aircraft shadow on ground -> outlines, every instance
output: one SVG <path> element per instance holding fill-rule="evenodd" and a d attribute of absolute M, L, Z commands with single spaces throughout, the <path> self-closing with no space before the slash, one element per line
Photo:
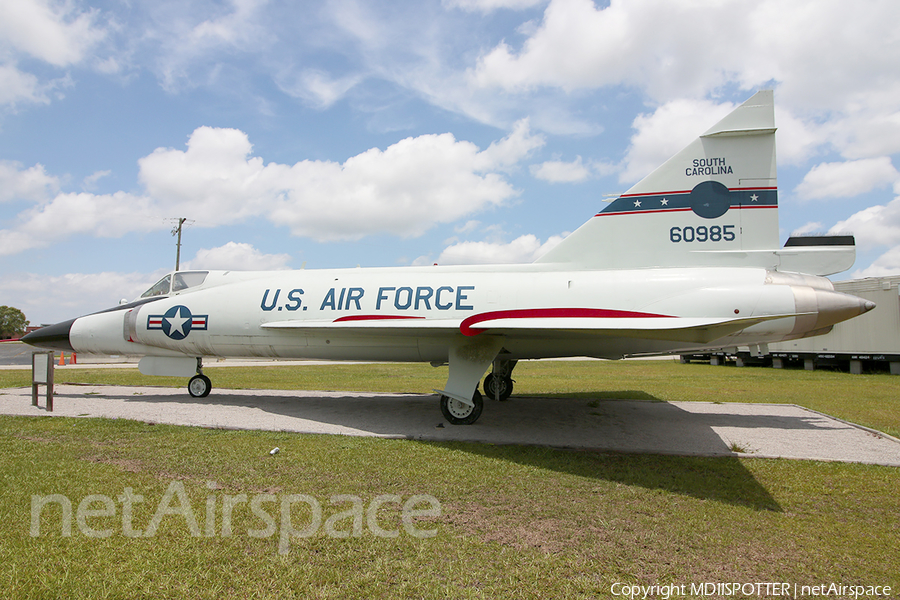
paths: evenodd
<path fill-rule="evenodd" d="M 296 418 L 369 432 L 381 436 L 407 438 L 413 442 L 456 449 L 477 455 L 603 481 L 608 481 L 770 511 L 782 511 L 778 503 L 711 428 L 722 425 L 737 427 L 772 427 L 773 417 L 690 413 L 658 399 L 633 401 L 556 398 L 513 397 L 507 402 L 487 401 L 481 421 L 472 426 L 436 426 L 442 419 L 435 396 L 399 395 L 368 397 L 351 393 L 333 393 L 328 397 L 262 395 L 258 392 L 218 395 L 214 393 L 204 400 L 186 395 L 97 395 L 98 401 L 104 398 L 168 405 L 177 411 L 179 405 L 194 407 L 208 405 L 209 409 L 255 408 L 275 417 Z M 806 419 L 780 417 L 784 428 L 808 429 L 816 426 Z M 719 456 L 697 456 L 683 443 L 684 439 Z M 647 433 L 648 428 L 656 432 L 660 422 L 666 425 L 662 433 Z M 593 420 L 596 427 L 585 427 L 584 419 Z M 631 410 L 613 412 L 607 409 L 624 407 Z M 648 409 L 654 416 L 648 425 Z M 610 441 L 612 431 L 620 437 Z"/>
<path fill-rule="evenodd" d="M 471 426 L 445 426 L 445 432 L 482 434 L 487 427 L 498 443 L 617 450 L 601 444 L 610 439 L 605 429 L 614 429 L 620 439 L 632 437 L 654 438 L 675 446 L 639 449 L 679 454 L 679 439 L 701 449 L 704 454 L 717 449 L 728 455 L 732 450 L 712 428 L 727 427 L 738 429 L 831 430 L 833 425 L 823 426 L 823 416 L 813 413 L 802 416 L 732 414 L 728 411 L 700 413 L 690 412 L 645 393 L 642 399 L 600 399 L 619 392 L 598 393 L 594 400 L 564 397 L 513 396 L 508 402 L 485 401 L 485 409 L 479 422 Z M 208 406 L 211 411 L 218 407 L 254 408 L 270 414 L 357 429 L 383 436 L 421 438 L 422 429 L 433 430 L 442 420 L 436 395 L 399 394 L 395 395 L 346 392 L 329 392 L 327 396 L 276 396 L 257 391 L 249 391 L 245 394 L 212 394 L 206 398 L 192 398 L 186 394 L 158 396 L 97 394 L 98 398 L 111 398 L 123 401 L 198 406 Z M 540 431 L 537 441 L 529 444 L 527 431 Z M 621 396 L 637 396 L 633 391 L 624 391 Z M 648 424 L 660 428 L 648 432 Z M 593 438 L 601 445 L 587 444 Z M 457 439 L 443 436 L 437 441 Z M 710 441 L 705 445 L 699 442 L 701 438 Z M 510 429 L 504 437 L 503 427 Z M 527 432 L 515 436 L 517 430 Z M 630 451 L 626 445 L 620 451 Z"/>
<path fill-rule="evenodd" d="M 601 391 L 579 392 L 560 393 L 530 394 L 529 397 L 538 398 L 556 399 L 593 400 L 641 400 L 657 402 L 666 402 L 646 392 L 639 390 L 619 390 L 617 391 Z"/>
<path fill-rule="evenodd" d="M 451 444 L 473 454 L 498 457 L 522 464 L 653 489 L 662 489 L 688 496 L 750 506 L 760 510 L 781 510 L 779 505 L 732 453 L 728 444 L 713 429 L 717 427 L 805 430 L 825 429 L 819 416 L 734 415 L 725 411 L 699 414 L 690 412 L 645 393 L 631 390 L 619 392 L 599 392 L 591 399 L 564 397 L 514 397 L 507 402 L 486 401 L 484 413 L 475 426 L 443 426 L 436 396 L 406 395 L 370 395 L 344 392 L 310 396 L 268 395 L 264 392 L 213 394 L 203 400 L 184 395 L 98 395 L 98 400 L 105 397 L 126 401 L 168 404 L 177 412 L 179 406 L 206 406 L 222 415 L 232 408 L 254 408 L 268 416 L 270 423 L 259 428 L 290 430 L 289 419 L 299 419 L 371 433 L 378 436 L 404 438 L 430 444 Z M 224 422 L 207 426 L 244 427 Z M 631 397 L 627 400 L 601 399 L 605 397 Z"/>
<path fill-rule="evenodd" d="M 495 446 L 486 444 L 447 442 L 416 442 L 433 446 L 450 447 L 477 455 L 589 478 L 673 493 L 766 511 L 782 512 L 782 508 L 737 457 L 709 457 L 635 454 L 538 448 L 522 446 Z"/>

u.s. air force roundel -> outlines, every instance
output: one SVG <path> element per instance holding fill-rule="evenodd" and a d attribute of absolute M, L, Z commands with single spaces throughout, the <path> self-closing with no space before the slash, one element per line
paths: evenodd
<path fill-rule="evenodd" d="M 192 315 L 189 309 L 186 306 L 178 305 L 171 308 L 163 315 L 152 315 L 148 316 L 147 330 L 161 330 L 170 338 L 174 340 L 181 340 L 187 337 L 192 330 L 207 330 L 208 315 Z"/>

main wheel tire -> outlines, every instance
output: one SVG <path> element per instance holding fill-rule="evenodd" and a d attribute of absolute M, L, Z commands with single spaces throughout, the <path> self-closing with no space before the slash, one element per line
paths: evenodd
<path fill-rule="evenodd" d="M 476 389 L 472 398 L 474 406 L 467 405 L 453 398 L 443 395 L 440 398 L 440 406 L 442 413 L 449 423 L 456 425 L 466 425 L 474 423 L 480 416 L 483 409 L 483 395 Z"/>
<path fill-rule="evenodd" d="M 211 390 L 211 382 L 209 378 L 204 375 L 198 374 L 191 378 L 188 385 L 189 394 L 193 397 L 198 398 L 204 398 L 208 396 Z"/>
<path fill-rule="evenodd" d="M 501 376 L 497 377 L 492 374 L 488 374 L 483 383 L 484 395 L 490 399 L 495 399 L 497 395 L 496 387 L 499 386 L 499 400 L 504 401 L 508 399 L 512 393 L 513 389 L 513 380 L 509 377 Z"/>

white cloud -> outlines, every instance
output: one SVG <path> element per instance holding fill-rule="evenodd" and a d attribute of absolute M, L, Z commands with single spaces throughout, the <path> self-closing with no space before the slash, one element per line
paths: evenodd
<path fill-rule="evenodd" d="M 585 181 L 595 176 L 604 176 L 612 174 L 620 170 L 621 166 L 599 161 L 589 161 L 585 163 L 580 155 L 573 161 L 569 162 L 557 160 L 546 161 L 529 167 L 531 173 L 535 178 L 553 183 L 573 183 Z"/>
<path fill-rule="evenodd" d="M 99 13 L 96 9 L 81 10 L 73 2 L 52 2 L 44 0 L 0 0 L 0 105 L 15 109 L 19 104 L 46 104 L 50 102 L 50 92 L 70 86 L 73 82 L 68 74 L 55 78 L 42 78 L 19 65 L 24 62 L 37 60 L 57 68 L 65 68 L 84 63 L 91 57 L 90 52 L 108 35 L 105 27 L 97 23 Z"/>
<path fill-rule="evenodd" d="M 533 7 L 545 2 L 547 0 L 442 0 L 442 4 L 448 8 L 458 8 L 470 12 L 477 12 L 488 13 L 498 9 L 506 9 L 519 10 Z"/>
<path fill-rule="evenodd" d="M 150 273 L 125 273 L 113 272 L 91 273 L 75 273 L 58 276 L 31 274 L 12 274 L 5 277 L 2 292 L 2 303 L 20 308 L 34 325 L 55 323 L 115 306 L 121 299 L 134 300 L 168 271 L 160 269 Z M 192 260 L 184 264 L 182 268 L 248 270 L 276 270 L 285 269 L 290 256 L 281 254 L 263 254 L 252 245 L 230 242 L 218 248 L 200 250 Z"/>
<path fill-rule="evenodd" d="M 455 244 L 445 249 L 441 254 L 437 262 L 442 265 L 465 264 L 503 264 L 530 263 L 535 261 L 562 241 L 565 236 L 551 236 L 547 241 L 542 243 L 537 237 L 531 234 L 526 234 L 508 243 L 476 242 L 463 242 Z"/>
<path fill-rule="evenodd" d="M 25 232 L 14 230 L 0 230 L 0 256 L 12 255 L 20 253 L 33 248 L 47 246 L 51 244 L 51 240 L 43 240 L 37 239 Z"/>
<path fill-rule="evenodd" d="M 854 278 L 877 277 L 881 277 L 900 274 L 900 245 L 893 247 L 878 258 L 867 268 L 855 271 L 852 276 Z"/>
<path fill-rule="evenodd" d="M 165 227 L 164 218 L 179 215 L 193 219 L 201 227 L 228 225 L 259 217 L 290 228 L 293 234 L 320 240 L 356 239 L 378 232 L 415 238 L 438 223 L 448 223 L 505 202 L 518 194 L 500 172 L 510 170 L 544 140 L 530 133 L 524 121 L 508 136 L 491 144 L 485 151 L 450 134 L 428 135 L 405 139 L 382 150 L 373 148 L 342 163 L 304 160 L 293 165 L 269 163 L 251 155 L 252 146 L 246 134 L 239 130 L 200 127 L 191 134 L 186 150 L 159 149 L 139 160 L 141 181 L 147 193 L 140 195 L 118 192 L 112 194 L 62 193 L 19 214 L 16 228 L 0 232 L 0 256 L 48 245 L 75 233 L 107 238 Z M 56 182 L 38 166 L 23 172 L 14 163 L 4 163 L 0 173 L 31 194 Z"/>
<path fill-rule="evenodd" d="M 889 157 L 876 158 L 836 163 L 821 163 L 813 167 L 805 176 L 802 182 L 796 187 L 795 192 L 801 199 L 850 198 L 893 183 L 900 179 L 900 175 L 893 166 Z"/>
<path fill-rule="evenodd" d="M 896 61 L 900 41 L 892 34 L 900 8 L 889 0 L 866 1 L 862 10 L 847 11 L 840 0 L 792 0 L 671 2 L 667 0 L 614 1 L 600 8 L 591 0 L 552 0 L 544 13 L 543 23 L 518 51 L 503 42 L 482 57 L 472 75 L 480 85 L 517 89 L 546 85 L 571 90 L 626 83 L 646 89 L 656 98 L 702 94 L 731 81 L 748 90 L 774 80 L 785 82 L 791 95 L 819 96 L 851 93 L 844 86 L 868 79 L 877 83 L 879 74 L 889 72 Z M 823 77 L 815 65 L 828 66 L 828 77 Z"/>
<path fill-rule="evenodd" d="M 43 165 L 37 164 L 23 171 L 21 163 L 10 161 L 0 160 L 0 202 L 12 200 L 29 200 L 37 202 L 43 201 L 59 188 L 59 182 L 58 178 L 48 175 Z"/>
<path fill-rule="evenodd" d="M 469 220 L 464 224 L 460 226 L 454 228 L 454 231 L 459 234 L 463 234 L 470 233 L 476 230 L 481 224 L 481 222 L 477 220 Z"/>
<path fill-rule="evenodd" d="M 178 208 L 202 225 L 232 224 L 250 216 L 265 216 L 277 224 L 289 226 L 293 233 L 318 240 L 357 239 L 371 233 L 385 232 L 403 236 L 419 236 L 436 223 L 450 222 L 491 206 L 501 204 L 518 193 L 496 170 L 506 170 L 541 142 L 531 134 L 522 126 L 481 153 L 473 143 L 456 140 L 451 134 L 427 135 L 402 140 L 383 150 L 374 147 L 342 163 L 306 160 L 292 165 L 264 164 L 262 158 L 250 156 L 251 144 L 242 131 L 201 127 L 192 134 L 187 151 L 160 149 L 141 160 L 141 179 L 150 194 L 164 207 Z"/>
<path fill-rule="evenodd" d="M 97 171 L 90 175 L 84 178 L 82 184 L 82 188 L 87 191 L 95 189 L 98 181 L 103 178 L 108 176 L 113 172 L 110 170 L 100 170 L 102 171 Z"/>
<path fill-rule="evenodd" d="M 530 172 L 535 178 L 554 183 L 563 182 L 579 182 L 587 180 L 591 175 L 591 170 L 583 164 L 581 156 L 578 156 L 575 161 L 570 162 L 558 161 L 546 161 L 540 164 L 530 166 Z"/>
<path fill-rule="evenodd" d="M 852 215 L 847 219 L 839 222 L 831 228 L 830 233 L 851 233 L 855 235 L 857 247 L 870 248 L 880 246 L 892 246 L 900 244 L 900 196 L 887 204 L 869 207 Z"/>
<path fill-rule="evenodd" d="M 498 141 L 492 142 L 486 150 L 478 154 L 473 168 L 480 171 L 501 170 L 508 170 L 516 166 L 518 162 L 527 156 L 534 150 L 544 145 L 545 137 L 531 133 L 528 118 L 517 121 L 514 125 L 512 132 L 507 136 Z"/>
<path fill-rule="evenodd" d="M 69 74 L 56 78 L 43 80 L 32 74 L 19 69 L 18 64 L 14 61 L 0 62 L 0 107 L 7 107 L 14 111 L 22 104 L 49 104 L 52 97 L 62 97 L 62 90 L 72 86 L 73 80 Z"/>
<path fill-rule="evenodd" d="M 97 237 L 120 237 L 128 232 L 157 230 L 164 224 L 161 216 L 148 198 L 117 191 L 113 194 L 99 195 L 87 193 L 60 193 L 48 203 L 25 211 L 19 215 L 20 222 L 13 230 L 0 230 L 0 256 L 17 254 L 29 249 L 44 247 L 61 241 L 70 235 L 81 234 Z"/>
<path fill-rule="evenodd" d="M 231 270 L 278 270 L 287 269 L 292 256 L 285 254 L 264 254 L 250 244 L 233 242 L 215 248 L 198 250 L 194 258 L 184 264 L 184 269 Z"/>
<path fill-rule="evenodd" d="M 64 67 L 82 61 L 90 48 L 105 36 L 105 30 L 95 24 L 97 10 L 80 11 L 72 2 L 50 2 L 43 0 L 1 0 L 0 8 L 0 45 L 28 55 L 58 67 Z"/>
<path fill-rule="evenodd" d="M 140 167 L 139 178 L 148 193 L 161 208 L 163 213 L 172 212 L 195 219 L 199 226 L 214 226 L 234 223 L 262 212 L 264 200 L 270 200 L 274 191 L 270 182 L 273 172 L 283 170 L 283 165 L 264 165 L 261 157 L 250 157 L 252 146 L 244 131 L 200 126 L 191 134 L 185 151 L 162 147 L 138 161 Z"/>
<path fill-rule="evenodd" d="M 306 69 L 297 75 L 291 70 L 287 70 L 275 76 L 275 82 L 282 91 L 293 97 L 301 99 L 311 106 L 318 109 L 326 109 L 345 96 L 349 90 L 358 85 L 363 78 L 359 75 L 354 75 L 338 78 L 333 77 L 323 71 L 315 69 Z"/>
<path fill-rule="evenodd" d="M 846 158 L 870 158 L 900 152 L 900 83 L 895 65 L 900 61 L 900 38 L 893 33 L 900 18 L 900 4 L 890 0 L 869 0 L 850 12 L 840 0 L 738 0 L 683 2 L 664 0 L 614 0 L 608 4 L 585 0 L 551 0 L 538 26 L 521 30 L 528 37 L 521 43 L 505 40 L 484 52 L 467 71 L 472 96 L 486 106 L 491 98 L 477 92 L 490 90 L 496 96 L 536 99 L 558 91 L 561 103 L 569 103 L 577 91 L 623 88 L 635 89 L 657 103 L 677 98 L 713 98 L 722 90 L 736 86 L 748 92 L 765 87 L 776 87 L 779 107 L 780 157 L 795 163 L 829 145 Z M 645 168 L 628 168 L 624 180 L 633 181 Z M 545 117 L 533 116 L 533 123 L 544 125 Z"/>
<path fill-rule="evenodd" d="M 633 123 L 633 127 L 636 131 L 623 161 L 624 168 L 619 177 L 620 182 L 635 182 L 647 175 L 694 140 L 702 132 L 712 126 L 736 107 L 732 103 L 719 104 L 705 100 L 695 100 L 679 99 L 663 104 L 651 114 L 638 114 Z"/>
<path fill-rule="evenodd" d="M 675 3 L 662 0 L 637 0 L 629 2 L 611 2 L 608 7 L 598 8 L 592 0 L 551 0 L 541 24 L 518 51 L 504 41 L 482 57 L 471 73 L 474 84 L 485 87 L 500 87 L 507 90 L 525 90 L 540 87 L 556 87 L 567 91 L 621 84 L 632 85 L 647 90 L 656 98 L 701 94 L 722 84 L 726 75 L 736 76 L 746 86 L 760 85 L 774 76 L 753 66 L 773 43 L 766 34 L 769 23 L 757 23 L 754 14 L 761 12 L 742 2 L 718 2 Z"/>
<path fill-rule="evenodd" d="M 57 195 L 50 204 L 31 213 L 25 232 L 38 236 L 52 236 L 58 232 L 91 234 L 96 237 L 119 237 L 128 231 L 149 231 L 159 227 L 148 223 L 149 219 L 162 218 L 155 212 L 148 199 L 123 192 L 117 192 L 113 194 L 98 195 L 87 193 L 66 193 Z"/>
<path fill-rule="evenodd" d="M 204 10 L 197 10 L 192 6 L 179 3 L 162 3 L 156 7 L 156 26 L 143 34 L 148 40 L 153 39 L 159 43 L 159 55 L 157 69 L 163 88 L 174 93 L 184 86 L 190 87 L 215 76 L 230 55 L 249 53 L 260 53 L 272 47 L 275 41 L 271 31 L 267 31 L 259 22 L 260 13 L 268 0 L 230 0 L 225 6 Z M 196 74 L 196 69 L 205 69 L 205 74 L 201 76 Z"/>
<path fill-rule="evenodd" d="M 20 103 L 40 103 L 45 104 L 49 102 L 45 87 L 36 76 L 19 70 L 14 63 L 0 64 L 0 106 L 15 106 Z"/>
<path fill-rule="evenodd" d="M 776 97 L 775 114 L 775 121 L 777 128 L 777 158 L 779 166 L 788 165 L 802 165 L 824 147 L 830 144 L 834 132 L 814 120 L 805 120 L 796 116 L 784 106 L 780 99 Z"/>
<path fill-rule="evenodd" d="M 34 325 L 55 323 L 115 306 L 122 299 L 132 300 L 141 294 L 163 275 L 162 270 L 152 273 L 119 273 L 113 272 L 91 273 L 77 273 L 55 276 L 32 274 L 17 274 L 6 279 L 3 288 L 3 303 L 20 308 Z M 52 298 L 53 302 L 47 302 L 47 298 Z"/>
<path fill-rule="evenodd" d="M 824 225 L 820 222 L 809 222 L 795 229 L 791 232 L 791 236 L 799 236 L 818 233 L 823 231 L 825 229 Z"/>
<path fill-rule="evenodd" d="M 893 95 L 883 102 L 880 98 L 884 90 L 865 90 L 864 96 L 858 99 L 852 99 L 850 104 L 836 115 L 822 128 L 831 139 L 832 144 L 847 158 L 868 158 L 900 152 L 900 107 L 897 99 L 900 95 L 900 82 L 887 82 L 884 87 L 893 90 Z"/>

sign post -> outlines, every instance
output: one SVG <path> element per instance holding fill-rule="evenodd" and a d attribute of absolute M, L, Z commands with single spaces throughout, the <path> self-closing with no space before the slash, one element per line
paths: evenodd
<path fill-rule="evenodd" d="M 53 384 L 54 368 L 53 361 L 54 351 L 47 351 L 45 352 L 34 352 L 32 355 L 32 406 L 38 406 L 39 385 L 47 385 L 47 391 L 46 408 L 48 412 L 53 412 Z"/>

